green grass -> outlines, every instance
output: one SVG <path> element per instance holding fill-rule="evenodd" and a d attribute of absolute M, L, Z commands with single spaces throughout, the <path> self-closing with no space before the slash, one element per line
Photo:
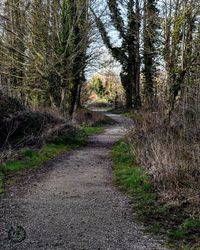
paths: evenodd
<path fill-rule="evenodd" d="M 33 150 L 28 148 L 24 148 L 18 152 L 18 153 L 20 160 L 14 160 L 6 162 L 0 165 L 0 194 L 4 192 L 4 187 L 3 189 L 5 176 L 11 173 L 16 172 L 23 171 L 21 170 L 37 167 L 41 165 L 45 162 L 49 160 L 54 158 L 56 156 L 77 147 L 83 146 L 86 142 L 88 136 L 91 135 L 102 133 L 105 129 L 101 127 L 82 127 L 78 133 L 75 138 L 67 143 L 57 142 L 59 143 L 53 143 L 45 145 L 39 150 Z"/>
<path fill-rule="evenodd" d="M 189 218 L 185 219 L 179 227 L 180 228 L 173 229 L 169 231 L 169 236 L 173 239 L 177 240 L 178 239 L 190 238 L 193 233 L 198 232 L 200 231 L 200 219 L 193 217 L 194 218 Z"/>
<path fill-rule="evenodd" d="M 188 216 L 182 207 L 175 207 L 158 203 L 156 194 L 153 186 L 151 183 L 151 179 L 143 169 L 143 168 L 137 165 L 133 154 L 128 143 L 124 140 L 121 140 L 113 147 L 112 156 L 115 166 L 114 171 L 116 183 L 122 191 L 125 191 L 133 202 L 134 210 L 137 214 L 139 219 L 145 224 L 150 232 L 167 235 L 170 243 L 173 243 L 177 249 L 200 249 L 199 243 L 200 241 L 200 218 L 193 216 Z M 198 245 L 198 248 L 191 248 L 191 245 Z M 190 248 L 187 248 L 188 244 Z"/>
<path fill-rule="evenodd" d="M 124 141 L 119 141 L 112 150 L 112 154 L 115 165 L 115 172 L 116 182 L 122 190 L 128 192 L 131 197 L 137 200 L 137 207 L 138 211 L 147 212 L 150 207 L 155 203 L 156 197 L 152 190 L 153 189 L 151 184 L 150 179 L 146 174 L 143 169 L 135 164 L 135 160 L 131 152 L 129 145 Z"/>
<path fill-rule="evenodd" d="M 105 130 L 104 129 L 103 127 L 84 127 L 83 130 L 86 134 L 87 136 L 101 133 Z"/>
<path fill-rule="evenodd" d="M 0 171 L 0 194 L 3 193 L 4 189 L 3 188 L 4 184 L 4 180 L 3 182 L 4 179 L 4 175 L 2 171 Z"/>
<path fill-rule="evenodd" d="M 56 144 L 49 144 L 44 146 L 41 150 L 37 151 L 32 150 L 27 148 L 28 149 L 24 149 L 19 152 L 21 160 L 18 160 L 7 162 L 1 165 L 0 168 L 4 173 L 15 172 L 25 169 L 31 168 L 35 166 L 40 165 L 44 162 L 55 157 L 57 155 L 61 153 L 70 149 L 72 145 Z"/>

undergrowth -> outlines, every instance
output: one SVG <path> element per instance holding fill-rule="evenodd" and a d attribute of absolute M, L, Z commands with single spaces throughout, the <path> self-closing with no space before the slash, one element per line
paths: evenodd
<path fill-rule="evenodd" d="M 17 154 L 17 159 L 12 160 L 4 163 L 0 165 L 0 194 L 4 192 L 4 180 L 5 178 L 8 174 L 40 166 L 41 165 L 45 162 L 49 160 L 62 153 L 77 147 L 79 147 L 85 144 L 88 136 L 91 135 L 100 133 L 104 131 L 103 127 L 84 127 L 79 130 L 79 131 L 74 139 L 67 142 L 57 141 L 54 143 L 44 145 L 40 150 L 35 150 L 28 148 L 24 148 L 18 151 Z"/>
<path fill-rule="evenodd" d="M 75 116 L 75 119 L 78 124 L 84 126 L 95 127 L 99 127 L 107 125 L 111 125 L 114 124 L 114 120 L 108 116 L 107 116 L 102 112 L 98 112 L 90 110 L 85 108 L 82 108 L 78 110 Z"/>
<path fill-rule="evenodd" d="M 151 178 L 144 169 L 137 164 L 133 151 L 129 143 L 125 140 L 120 140 L 114 147 L 112 151 L 112 155 L 115 166 L 114 172 L 115 174 L 115 179 L 117 184 L 121 190 L 127 192 L 133 202 L 134 210 L 137 214 L 139 219 L 145 224 L 150 232 L 162 234 L 166 236 L 167 235 L 169 240 L 169 244 L 173 244 L 173 248 L 182 249 L 199 249 L 200 235 L 199 237 L 200 219 L 191 214 L 190 216 L 184 211 L 184 207 L 178 207 L 174 205 L 159 203 L 156 191 L 152 183 Z"/>
<path fill-rule="evenodd" d="M 142 115 L 140 113 L 134 112 L 123 112 L 123 116 L 124 114 L 125 116 L 134 120 L 135 120 L 139 121 L 143 119 Z"/>

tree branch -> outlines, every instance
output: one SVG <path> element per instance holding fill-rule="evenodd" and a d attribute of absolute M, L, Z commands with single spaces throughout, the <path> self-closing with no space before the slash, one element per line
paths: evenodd
<path fill-rule="evenodd" d="M 109 9 L 111 13 L 111 18 L 113 22 L 114 26 L 118 32 L 119 32 L 121 37 L 124 38 L 125 36 L 124 26 L 124 22 L 121 16 L 121 14 L 119 10 L 118 5 L 116 0 L 108 0 L 108 3 Z"/>
<path fill-rule="evenodd" d="M 97 16 L 93 10 L 91 8 L 91 11 L 94 16 L 96 24 L 101 36 L 103 41 L 105 45 L 110 51 L 112 55 L 115 59 L 121 63 L 123 63 L 125 58 L 126 60 L 127 58 L 125 54 L 122 49 L 123 48 L 117 47 L 113 47 L 110 41 L 110 39 L 108 35 L 104 25 L 100 18 L 98 17 Z"/>

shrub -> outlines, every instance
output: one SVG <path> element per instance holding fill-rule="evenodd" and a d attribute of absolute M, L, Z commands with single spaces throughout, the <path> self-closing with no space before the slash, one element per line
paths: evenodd
<path fill-rule="evenodd" d="M 89 126 L 99 126 L 108 124 L 112 124 L 114 121 L 110 118 L 109 117 L 104 115 L 103 113 L 92 111 L 85 109 L 79 109 L 76 114 L 75 117 L 76 122 L 80 125 Z"/>
<path fill-rule="evenodd" d="M 0 144 L 5 146 L 10 145 L 16 145 L 20 147 L 25 145 L 23 144 L 33 144 L 37 141 L 41 134 L 51 126 L 55 126 L 56 124 L 60 123 L 60 120 L 47 113 L 33 112 L 28 110 L 26 111 L 21 111 L 14 114 L 8 118 L 4 119 L 0 121 L 0 132 L 1 136 L 0 140 Z"/>
<path fill-rule="evenodd" d="M 164 203 L 190 207 L 194 213 L 200 214 L 199 204 L 200 200 L 199 190 L 200 184 L 200 149 L 198 139 L 188 139 L 188 134 L 195 134 L 195 131 L 187 130 L 187 134 L 184 133 L 184 128 L 179 121 L 173 123 L 169 125 L 165 121 L 163 114 L 155 113 L 142 113 L 143 118 L 141 119 L 135 120 L 135 126 L 130 131 L 128 137 L 130 144 L 135 146 L 133 152 L 140 164 L 145 167 L 152 179 L 153 184 L 158 193 L 160 201 Z"/>
<path fill-rule="evenodd" d="M 20 101 L 15 98 L 12 98 L 8 96 L 4 95 L 0 92 L 0 121 L 5 118 L 11 117 L 9 116 L 13 114 L 14 114 L 19 111 L 25 111 L 26 109 L 22 104 Z"/>

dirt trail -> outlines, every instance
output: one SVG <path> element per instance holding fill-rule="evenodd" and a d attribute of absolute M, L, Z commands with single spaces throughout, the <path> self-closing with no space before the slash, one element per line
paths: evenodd
<path fill-rule="evenodd" d="M 112 183 L 112 163 L 109 155 L 109 151 L 114 142 L 124 135 L 126 128 L 131 122 L 128 118 L 121 117 L 120 115 L 111 115 L 118 123 L 108 127 L 104 133 L 100 135 L 92 136 L 89 140 L 87 146 L 62 155 L 51 161 L 42 168 L 31 172 L 28 176 L 20 177 L 19 183 L 10 188 L 7 196 L 0 201 L 0 249 L 8 250 L 36 250 L 40 249 L 49 250 L 58 250 L 62 249 L 77 250 L 139 250 L 146 249 L 148 250 L 165 249 L 161 246 L 159 241 L 144 233 L 141 226 L 135 221 L 132 209 L 126 196 L 117 190 Z M 11 225 L 20 225 L 26 230 L 27 236 L 23 242 L 15 244 L 7 239 L 7 231 Z"/>

